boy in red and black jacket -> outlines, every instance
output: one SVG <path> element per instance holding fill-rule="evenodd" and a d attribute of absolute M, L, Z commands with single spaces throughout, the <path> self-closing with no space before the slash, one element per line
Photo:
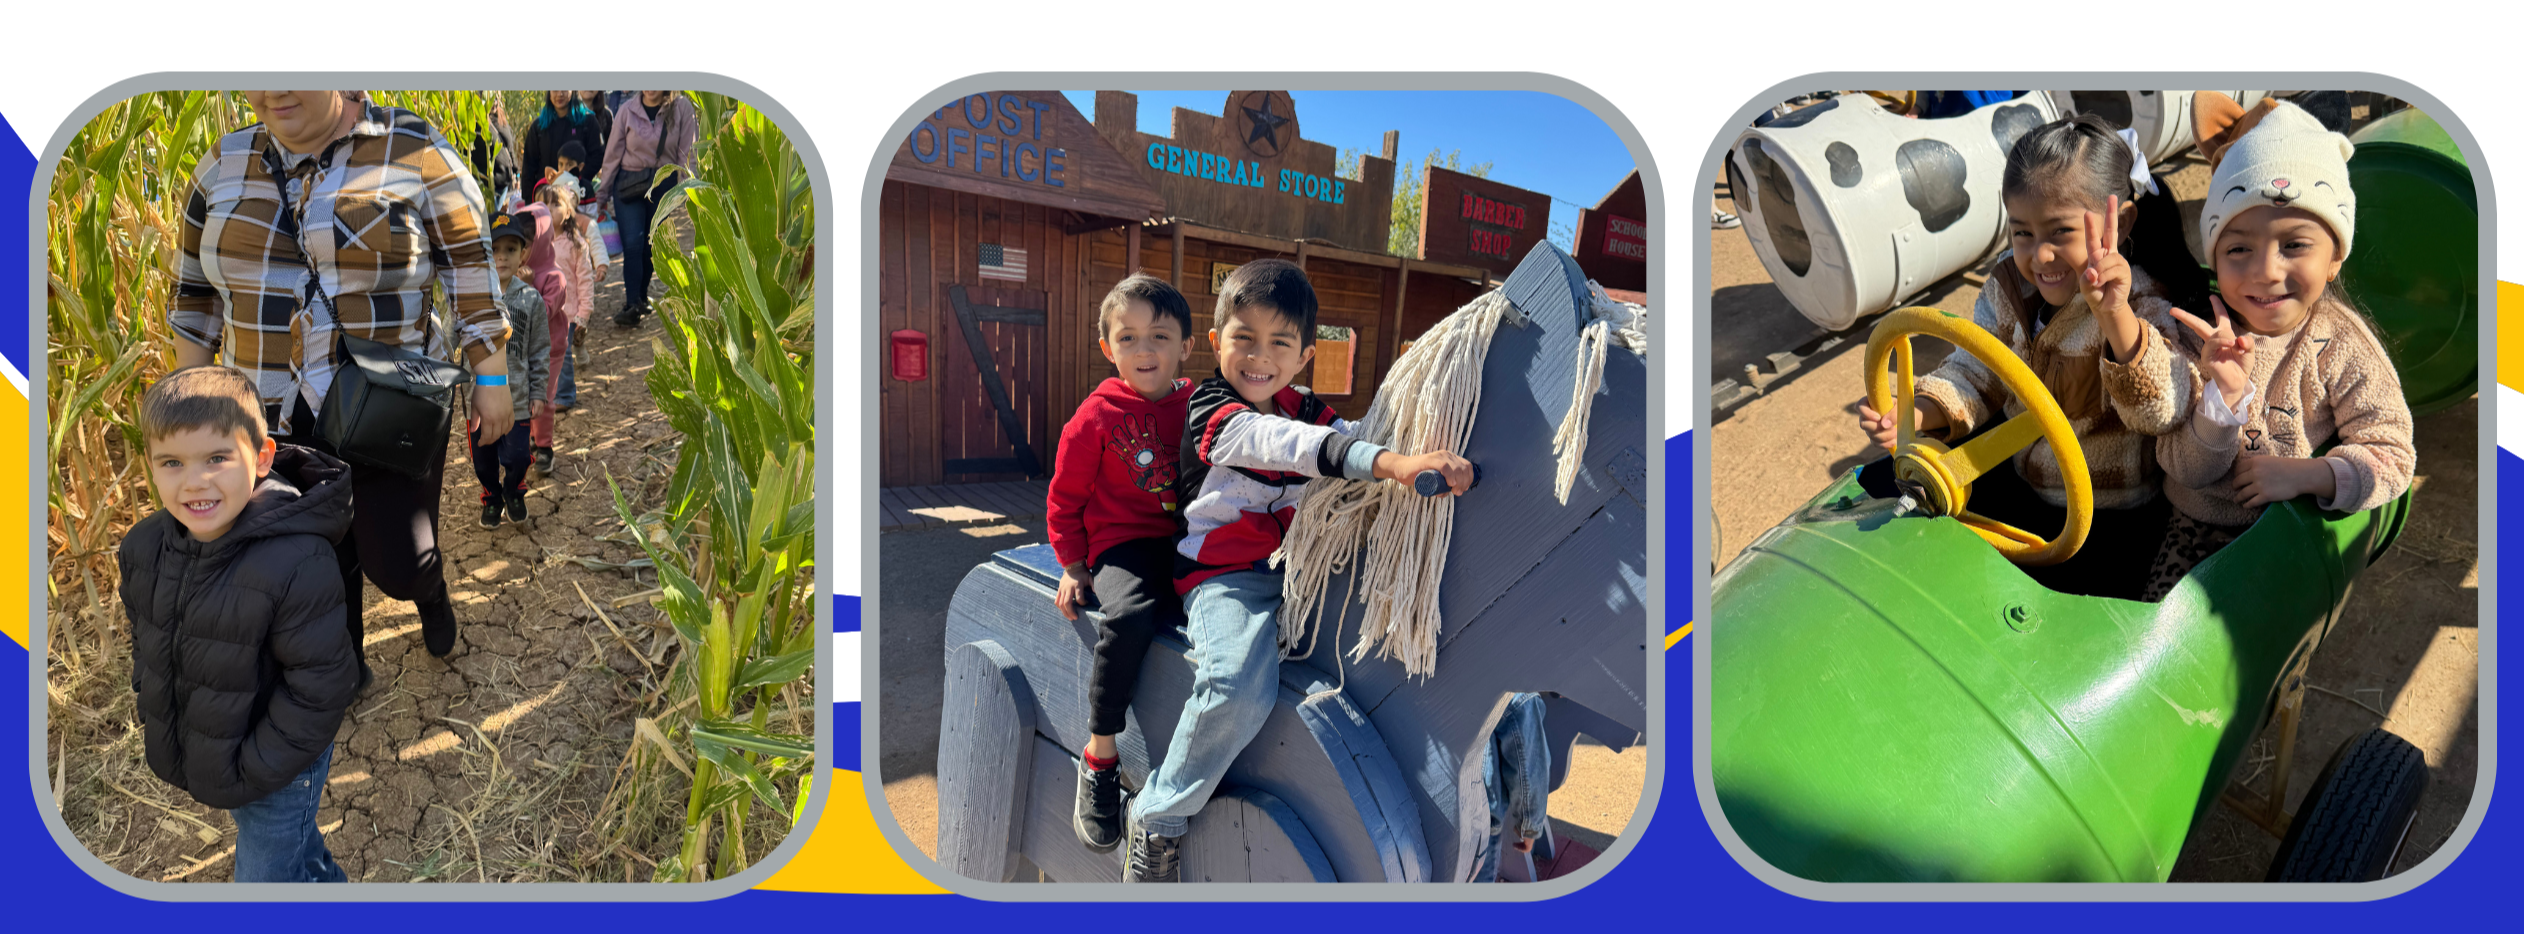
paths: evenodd
<path fill-rule="evenodd" d="M 1189 352 L 1190 313 L 1187 301 L 1171 284 L 1152 276 L 1134 275 L 1117 284 L 1100 304 L 1099 347 L 1121 374 L 1102 382 L 1062 430 L 1047 500 L 1049 541 L 1065 570 L 1054 599 L 1064 616 L 1074 621 L 1083 598 L 1093 596 L 1103 611 L 1090 682 L 1090 741 L 1081 758 L 1073 826 L 1082 844 L 1097 852 L 1111 851 L 1121 840 L 1121 790 L 1116 736 L 1121 733 L 1143 659 L 1158 627 L 1182 616 L 1174 584 L 1175 543 L 1181 531 L 1174 484 L 1191 383 L 1177 375 Z"/>
<path fill-rule="evenodd" d="M 1280 545 L 1307 482 L 1315 478 L 1413 481 L 1424 471 L 1438 471 L 1457 495 L 1473 483 L 1473 465 L 1447 451 L 1404 455 L 1349 435 L 1351 425 L 1293 379 L 1313 360 L 1319 304 L 1311 283 L 1297 265 L 1274 257 L 1242 264 L 1222 283 L 1209 335 L 1219 372 L 1193 389 L 1180 449 L 1185 535 L 1176 548 L 1175 589 L 1182 594 L 1195 681 L 1162 762 L 1155 765 L 1130 809 L 1122 867 L 1123 882 L 1179 882 L 1181 842 L 1190 821 L 1216 792 L 1230 764 L 1259 733 L 1277 698 L 1280 655 L 1278 618 L 1284 574 L 1267 560 Z"/>

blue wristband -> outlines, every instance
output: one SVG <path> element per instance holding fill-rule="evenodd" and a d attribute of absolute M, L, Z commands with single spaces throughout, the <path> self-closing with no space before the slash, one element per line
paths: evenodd
<path fill-rule="evenodd" d="M 506 386 L 510 378 L 504 374 L 495 375 L 477 375 L 473 378 L 476 386 Z"/>

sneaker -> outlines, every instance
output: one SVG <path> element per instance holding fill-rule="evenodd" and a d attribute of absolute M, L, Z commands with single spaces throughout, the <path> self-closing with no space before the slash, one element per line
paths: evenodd
<path fill-rule="evenodd" d="M 418 612 L 421 619 L 425 646 L 431 654 L 442 658 L 448 656 L 454 649 L 457 622 L 451 603 L 443 594 L 433 600 L 418 603 Z"/>
<path fill-rule="evenodd" d="M 626 306 L 612 317 L 612 321 L 620 328 L 629 328 L 636 327 L 639 323 L 644 310 L 635 306 Z"/>
<path fill-rule="evenodd" d="M 532 465 L 538 473 L 549 476 L 553 471 L 555 458 L 554 451 L 551 447 L 533 447 L 532 452 Z"/>
<path fill-rule="evenodd" d="M 1179 883 L 1181 849 L 1179 837 L 1158 835 L 1144 830 L 1133 820 L 1129 825 L 1123 857 L 1122 883 Z"/>
<path fill-rule="evenodd" d="M 505 510 L 508 521 L 519 524 L 525 524 L 529 522 L 526 501 L 526 495 L 522 492 L 515 492 L 507 495 L 505 499 Z"/>
<path fill-rule="evenodd" d="M 502 522 L 502 505 L 500 500 L 485 500 L 482 506 L 482 511 L 480 519 L 481 527 L 487 529 L 496 529 Z"/>
<path fill-rule="evenodd" d="M 1101 770 L 1092 768 L 1082 757 L 1078 765 L 1077 792 L 1073 815 L 1073 827 L 1081 844 L 1097 854 L 1111 852 L 1119 845 L 1121 837 L 1123 791 L 1118 766 Z"/>
<path fill-rule="evenodd" d="M 1740 227 L 1741 221 L 1737 215 L 1719 210 L 1713 209 L 1711 219 L 1711 229 L 1716 230 L 1732 229 Z"/>

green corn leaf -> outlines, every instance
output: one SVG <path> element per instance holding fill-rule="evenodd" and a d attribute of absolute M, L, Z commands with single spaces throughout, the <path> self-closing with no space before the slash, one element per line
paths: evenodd
<path fill-rule="evenodd" d="M 77 388 L 70 400 L 54 418 L 48 452 L 57 462 L 62 444 L 69 432 L 97 402 L 106 391 L 125 391 L 128 375 L 150 346 L 135 340 L 127 347 L 103 375 Z"/>
<path fill-rule="evenodd" d="M 811 646 L 804 651 L 753 660 L 738 671 L 733 688 L 739 691 L 762 686 L 784 684 L 801 677 L 814 662 L 815 650 Z"/>
<path fill-rule="evenodd" d="M 714 793 L 703 801 L 701 810 L 705 813 L 724 807 L 749 790 L 768 807 L 785 813 L 787 808 L 771 781 L 740 754 L 746 747 L 696 727 L 692 732 L 692 740 L 699 755 L 717 766 L 736 781 L 737 794 L 723 797 Z"/>
<path fill-rule="evenodd" d="M 814 738 L 802 735 L 762 731 L 740 722 L 721 720 L 705 720 L 692 727 L 690 732 L 696 743 L 705 740 L 763 755 L 811 762 L 814 755 Z"/>

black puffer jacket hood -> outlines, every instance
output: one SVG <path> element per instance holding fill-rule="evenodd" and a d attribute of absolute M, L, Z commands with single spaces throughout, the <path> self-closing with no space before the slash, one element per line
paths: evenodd
<path fill-rule="evenodd" d="M 229 533 L 212 542 L 198 542 L 163 508 L 135 525 L 119 548 L 122 600 L 134 634 L 134 686 L 144 726 L 146 758 L 155 774 L 213 808 L 236 808 L 274 792 L 312 764 L 334 737 L 356 691 L 359 662 L 347 628 L 345 599 L 333 546 L 349 529 L 353 507 L 347 464 L 313 450 L 284 444 Z"/>

